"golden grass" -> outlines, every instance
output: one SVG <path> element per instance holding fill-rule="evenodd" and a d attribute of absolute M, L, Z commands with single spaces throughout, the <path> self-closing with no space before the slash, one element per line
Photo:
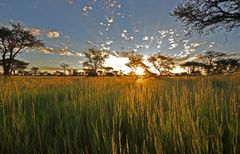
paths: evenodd
<path fill-rule="evenodd" d="M 239 116 L 240 110 L 240 79 L 238 75 L 232 77 L 208 77 L 186 78 L 153 78 L 135 77 L 102 77 L 98 78 L 78 77 L 22 77 L 0 78 L 0 153 L 240 153 Z"/>

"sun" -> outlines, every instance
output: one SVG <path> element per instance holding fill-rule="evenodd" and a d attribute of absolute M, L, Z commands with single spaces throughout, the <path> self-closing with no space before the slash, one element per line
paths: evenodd
<path fill-rule="evenodd" d="M 135 72 L 136 75 L 144 75 L 144 69 L 141 67 L 137 67 L 136 71 Z"/>

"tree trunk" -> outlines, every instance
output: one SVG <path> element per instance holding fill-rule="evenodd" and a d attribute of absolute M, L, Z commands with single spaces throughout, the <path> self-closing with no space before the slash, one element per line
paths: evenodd
<path fill-rule="evenodd" d="M 3 64 L 4 75 L 7 76 L 11 75 L 10 65 L 9 64 L 5 64 L 4 66 Z"/>
<path fill-rule="evenodd" d="M 5 54 L 3 54 L 2 57 L 2 61 L 3 65 L 2 63 L 3 71 L 4 71 L 3 74 L 4 76 L 8 76 L 11 75 L 10 66 L 11 68 L 10 61 L 11 60 L 7 61 L 6 62 Z"/>

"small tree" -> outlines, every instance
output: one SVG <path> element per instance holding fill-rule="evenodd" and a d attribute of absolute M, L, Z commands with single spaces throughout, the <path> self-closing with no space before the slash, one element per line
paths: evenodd
<path fill-rule="evenodd" d="M 12 69 L 12 64 L 17 55 L 23 51 L 23 49 L 28 48 L 43 46 L 43 44 L 40 39 L 39 41 L 34 35 L 32 35 L 30 31 L 24 29 L 22 25 L 18 24 L 11 23 L 11 28 L 0 26 L 0 53 L 2 57 L 2 63 L 4 74 L 5 75 L 11 75 Z"/>
<path fill-rule="evenodd" d="M 31 69 L 32 73 L 36 76 L 38 72 L 39 68 L 37 67 L 32 67 Z"/>
<path fill-rule="evenodd" d="M 90 49 L 84 52 L 84 53 L 86 60 L 83 64 L 84 69 L 89 69 L 92 71 L 88 72 L 88 75 L 95 76 L 97 76 L 97 70 L 103 68 L 103 64 L 104 64 L 106 58 L 109 56 L 107 52 L 99 50 L 94 49 Z"/>
<path fill-rule="evenodd" d="M 66 75 L 66 70 L 68 69 L 69 65 L 64 63 L 60 65 L 64 70 L 64 74 Z"/>
<path fill-rule="evenodd" d="M 145 69 L 149 67 L 147 66 L 143 63 L 143 56 L 142 54 L 138 54 L 132 53 L 128 55 L 129 62 L 125 65 L 132 69 L 134 76 L 136 73 L 136 71 L 138 67 Z"/>
<path fill-rule="evenodd" d="M 174 59 L 168 56 L 162 55 L 159 53 L 157 54 L 151 55 L 148 59 L 149 62 L 153 65 L 156 70 L 158 70 L 158 71 L 161 77 L 163 74 L 163 72 L 169 72 L 173 69 L 175 64 L 174 64 L 173 60 Z"/>
<path fill-rule="evenodd" d="M 182 67 L 187 71 L 189 75 L 201 75 L 201 70 L 205 65 L 203 63 L 192 61 L 191 61 L 181 64 L 181 68 Z"/>

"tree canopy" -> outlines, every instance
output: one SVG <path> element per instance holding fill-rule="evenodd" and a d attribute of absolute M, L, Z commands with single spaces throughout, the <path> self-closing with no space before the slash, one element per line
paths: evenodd
<path fill-rule="evenodd" d="M 11 23 L 10 25 L 11 27 L 0 26 L 0 52 L 2 59 L 4 74 L 5 75 L 10 75 L 12 71 L 11 66 L 13 61 L 19 53 L 23 51 L 23 49 L 28 48 L 43 46 L 43 45 L 42 41 L 37 39 L 31 32 L 27 30 L 20 24 Z"/>
<path fill-rule="evenodd" d="M 201 69 L 204 68 L 205 64 L 200 62 L 193 61 L 189 61 L 187 62 L 186 62 L 180 65 L 182 67 L 186 70 L 189 75 L 197 75 L 201 74 Z"/>
<path fill-rule="evenodd" d="M 103 65 L 105 61 L 105 60 L 109 55 L 104 51 L 94 49 L 90 49 L 88 50 L 84 52 L 83 52 L 85 56 L 86 60 L 83 64 L 83 67 L 86 69 L 92 70 L 89 73 L 93 75 L 97 75 L 97 70 L 103 67 Z"/>
<path fill-rule="evenodd" d="M 173 16 L 178 20 L 182 22 L 188 29 L 192 31 L 196 31 L 201 34 L 210 32 L 214 32 L 217 30 L 224 30 L 227 32 L 229 32 L 235 29 L 240 27 L 240 0 L 183 0 L 183 2 L 178 4 L 177 6 L 171 14 Z"/>
<path fill-rule="evenodd" d="M 149 67 L 147 66 L 143 63 L 143 55 L 141 54 L 137 54 L 133 52 L 130 52 L 128 56 L 129 62 L 125 65 L 130 68 L 131 68 L 134 74 L 135 74 L 138 67 L 145 69 Z"/>
<path fill-rule="evenodd" d="M 172 58 L 168 56 L 163 55 L 159 53 L 157 54 L 151 55 L 148 59 L 148 60 L 160 74 L 160 76 L 163 75 L 164 72 L 169 73 L 169 71 L 173 69 L 174 67 L 174 65 L 173 58 Z"/>
<path fill-rule="evenodd" d="M 37 74 L 39 70 L 39 67 L 32 67 L 31 70 L 34 75 L 38 75 Z"/>
<path fill-rule="evenodd" d="M 21 60 L 16 59 L 12 60 L 10 69 L 12 70 L 15 75 L 15 72 L 16 70 L 21 71 L 25 69 L 26 69 L 29 64 L 29 63 L 26 62 Z M 3 66 L 3 60 L 0 60 L 0 66 Z M 8 61 L 7 62 L 11 59 L 8 58 L 4 60 Z"/>

